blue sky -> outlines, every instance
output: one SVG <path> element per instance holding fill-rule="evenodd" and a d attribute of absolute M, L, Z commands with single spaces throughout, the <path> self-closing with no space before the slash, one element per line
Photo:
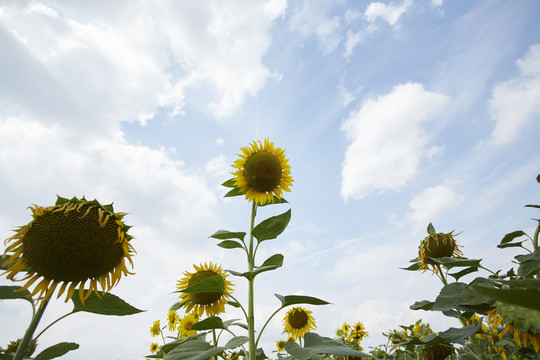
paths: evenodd
<path fill-rule="evenodd" d="M 257 322 L 262 322 L 279 304 L 272 294 L 305 294 L 319 297 L 334 304 L 313 309 L 319 334 L 330 337 L 343 321 L 364 323 L 371 336 L 364 341 L 365 348 L 383 343 L 381 332 L 425 318 L 437 332 L 458 323 L 437 314 L 410 311 L 408 307 L 417 300 L 434 299 L 441 286 L 431 275 L 401 271 L 415 255 L 429 221 L 440 231 L 457 230 L 465 257 L 480 258 L 491 268 L 509 267 L 513 253 L 495 248 L 504 234 L 519 229 L 532 231 L 534 212 L 522 205 L 540 202 L 536 176 L 540 171 L 540 4 L 535 1 L 289 1 L 284 0 L 219 2 L 81 1 L 0 1 L 0 236 L 8 238 L 13 228 L 30 221 L 29 204 L 51 205 L 58 195 L 94 198 L 129 213 L 125 220 L 133 226 L 136 275 L 124 279 L 112 292 L 147 312 L 132 317 L 112 318 L 77 314 L 50 329 L 42 338 L 42 347 L 63 341 L 78 342 L 82 347 L 69 355 L 71 359 L 109 358 L 134 360 L 148 353 L 151 338 L 147 329 L 175 302 L 175 282 L 196 263 L 211 261 L 241 272 L 242 254 L 217 248 L 208 236 L 217 230 L 247 231 L 250 204 L 240 198 L 222 199 L 226 190 L 219 185 L 229 178 L 239 148 L 266 137 L 287 151 L 295 181 L 288 204 L 260 210 L 259 220 L 292 208 L 292 220 L 284 235 L 260 248 L 260 261 L 277 252 L 285 254 L 284 268 L 257 278 Z M 23 335 L 30 315 L 29 305 L 13 301 L 0 302 L 2 321 L 13 326 L 0 328 L 0 345 Z M 268 328 L 263 345 L 270 354 L 275 341 L 281 338 L 280 315 Z M 72 308 L 60 302 L 50 306 L 42 323 L 48 323 Z M 245 297 L 245 283 L 234 278 L 239 298 Z"/>

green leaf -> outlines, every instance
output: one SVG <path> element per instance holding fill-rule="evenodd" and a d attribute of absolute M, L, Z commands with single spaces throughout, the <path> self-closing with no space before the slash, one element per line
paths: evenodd
<path fill-rule="evenodd" d="M 85 300 L 84 305 L 81 302 L 78 292 L 77 292 L 70 298 L 74 304 L 73 312 L 77 312 L 81 311 L 104 315 L 109 315 L 122 316 L 136 314 L 144 311 L 136 308 L 130 305 L 115 295 L 108 293 L 102 294 L 100 299 L 95 293 L 91 294 L 88 299 Z"/>
<path fill-rule="evenodd" d="M 312 359 L 314 356 L 322 354 L 340 356 L 344 356 L 368 358 L 372 358 L 372 355 L 361 352 L 335 340 L 326 337 L 322 337 L 314 333 L 308 333 L 304 335 L 304 346 L 303 348 L 293 341 L 288 341 L 285 345 L 285 350 L 295 358 L 297 359 L 304 360 Z"/>
<path fill-rule="evenodd" d="M 540 205 L 527 204 L 526 206 L 525 204 L 525 207 L 540 208 Z"/>
<path fill-rule="evenodd" d="M 438 334 L 448 342 L 453 344 L 455 343 L 464 344 L 466 339 L 471 337 L 480 332 L 482 323 L 480 320 L 477 325 L 470 325 L 459 328 L 451 328 Z"/>
<path fill-rule="evenodd" d="M 230 179 L 220 185 L 227 187 L 232 188 L 236 187 L 235 182 L 235 178 L 232 178 Z"/>
<path fill-rule="evenodd" d="M 282 296 L 277 294 L 273 294 L 281 301 L 283 307 L 300 304 L 321 305 L 327 305 L 331 303 L 325 301 L 314 297 L 309 296 L 297 295 L 292 295 Z"/>
<path fill-rule="evenodd" d="M 480 263 L 481 259 L 477 260 L 476 259 L 458 258 L 447 257 L 435 258 L 429 258 L 433 260 L 433 261 L 439 264 L 444 266 L 449 269 L 455 267 L 470 267 L 468 266 L 476 267 L 480 267 Z"/>
<path fill-rule="evenodd" d="M 427 228 L 427 233 L 431 235 L 436 233 L 436 231 L 433 225 L 431 224 L 433 223 L 429 223 L 428 227 Z"/>
<path fill-rule="evenodd" d="M 220 318 L 216 316 L 213 316 L 200 321 L 192 325 L 191 329 L 201 331 L 201 330 L 222 329 L 226 329 L 226 328 L 221 318 Z"/>
<path fill-rule="evenodd" d="M 228 350 L 236 348 L 246 343 L 250 339 L 244 336 L 237 336 L 232 338 L 225 346 L 213 347 L 205 341 L 201 340 L 194 340 L 181 344 L 165 355 L 167 360 L 205 360 L 223 353 L 224 350 Z"/>
<path fill-rule="evenodd" d="M 71 351 L 78 349 L 79 345 L 75 343 L 66 342 L 62 342 L 47 348 L 38 354 L 33 360 L 47 360 L 55 358 L 62 356 Z"/>
<path fill-rule="evenodd" d="M 506 234 L 501 241 L 500 244 L 501 245 L 505 244 L 510 242 L 516 238 L 526 235 L 526 233 L 522 231 L 514 231 L 514 232 Z"/>
<path fill-rule="evenodd" d="M 258 224 L 253 230 L 252 234 L 257 239 L 259 243 L 265 240 L 275 239 L 278 236 L 284 231 L 288 224 L 290 220 L 291 216 L 291 210 L 289 209 L 288 211 L 280 215 L 274 216 L 267 219 Z"/>
<path fill-rule="evenodd" d="M 178 302 L 172 305 L 169 309 L 170 310 L 175 311 L 179 309 L 183 306 L 183 302 L 181 301 L 179 302 Z"/>
<path fill-rule="evenodd" d="M 414 263 L 408 267 L 406 268 L 401 268 L 399 269 L 410 271 L 418 271 L 420 268 L 420 266 L 418 262 L 416 262 Z"/>
<path fill-rule="evenodd" d="M 500 244 L 496 246 L 499 248 L 516 247 L 523 247 L 522 244 L 522 243 L 526 241 L 520 241 L 518 242 L 512 243 Z"/>
<path fill-rule="evenodd" d="M 450 277 L 451 276 L 457 281 L 463 276 L 464 276 L 470 273 L 478 271 L 478 268 L 476 267 L 470 267 L 455 273 L 449 273 Z"/>
<path fill-rule="evenodd" d="M 191 293 L 214 292 L 224 293 L 224 281 L 223 277 L 219 275 L 215 275 L 205 279 L 183 290 L 178 291 L 176 292 Z"/>
<path fill-rule="evenodd" d="M 422 300 L 424 301 L 418 301 L 414 303 L 416 304 L 411 305 L 410 308 L 412 310 L 431 310 L 435 303 L 427 300 Z"/>
<path fill-rule="evenodd" d="M 243 249 L 244 247 L 243 245 L 233 240 L 226 240 L 217 244 L 218 246 L 226 249 L 230 249 L 239 248 Z"/>
<path fill-rule="evenodd" d="M 0 286 L 0 299 L 4 300 L 9 299 L 23 299 L 28 301 L 33 304 L 33 300 L 30 296 L 30 292 L 28 290 L 20 291 L 19 290 L 23 288 L 19 286 Z"/>
<path fill-rule="evenodd" d="M 518 271 L 518 275 L 524 278 L 528 278 L 533 276 L 540 272 L 540 252 L 537 251 L 531 254 L 524 255 L 520 255 L 516 256 L 516 260 L 518 260 L 520 264 Z"/>
<path fill-rule="evenodd" d="M 537 300 L 540 299 L 540 288 L 514 288 L 498 289 L 480 284 L 472 285 L 471 286 L 474 291 L 482 295 L 488 296 L 492 298 L 512 305 L 516 305 L 535 310 L 540 311 L 540 302 Z"/>
<path fill-rule="evenodd" d="M 224 240 L 235 238 L 241 240 L 243 243 L 246 233 L 244 232 L 232 232 L 225 230 L 219 230 L 209 237 Z"/>
<path fill-rule="evenodd" d="M 226 271 L 230 273 L 235 276 L 245 277 L 246 279 L 251 280 L 260 273 L 276 269 L 282 266 L 283 262 L 283 255 L 279 254 L 275 254 L 266 260 L 261 266 L 257 267 L 251 272 L 244 272 L 242 273 L 227 269 Z"/>
<path fill-rule="evenodd" d="M 249 338 L 245 336 L 235 336 L 228 341 L 224 348 L 228 350 L 230 349 L 234 349 L 241 346 L 249 341 Z"/>

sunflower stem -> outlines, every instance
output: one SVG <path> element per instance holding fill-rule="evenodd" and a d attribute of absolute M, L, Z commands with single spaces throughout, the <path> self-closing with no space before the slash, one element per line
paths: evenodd
<path fill-rule="evenodd" d="M 36 341 L 47 329 L 48 329 L 53 325 L 63 319 L 70 315 L 74 314 L 75 313 L 73 310 L 72 312 L 64 314 L 64 315 L 55 320 L 43 329 L 35 338 Z"/>
<path fill-rule="evenodd" d="M 255 340 L 254 317 L 254 277 L 250 277 L 248 281 L 249 281 L 248 295 L 248 325 L 249 347 L 249 360 L 255 360 L 255 355 L 256 349 Z M 249 236 L 248 271 L 253 273 L 255 260 L 254 258 L 253 237 L 253 230 L 255 221 L 256 211 L 257 204 L 253 200 L 252 205 Z"/>
<path fill-rule="evenodd" d="M 33 317 L 28 328 L 27 329 L 23 338 L 20 343 L 14 356 L 13 360 L 19 360 L 23 359 L 28 352 L 29 345 L 32 339 L 34 333 L 36 329 L 47 306 L 49 298 L 41 303 Z"/>

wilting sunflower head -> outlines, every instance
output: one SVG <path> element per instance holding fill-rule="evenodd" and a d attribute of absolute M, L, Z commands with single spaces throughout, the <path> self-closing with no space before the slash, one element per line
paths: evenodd
<path fill-rule="evenodd" d="M 433 258 L 452 257 L 457 257 L 463 255 L 459 247 L 454 238 L 453 232 L 448 233 L 431 233 L 422 241 L 419 247 L 419 256 L 418 258 L 420 269 L 424 271 L 429 269 L 430 265 L 433 273 L 438 273 L 437 263 L 431 259 Z"/>
<path fill-rule="evenodd" d="M 7 245 L 3 257 L 9 257 L 5 264 L 8 268 L 5 272 L 8 279 L 26 282 L 22 289 L 28 289 L 36 280 L 41 279 L 31 293 L 44 301 L 52 295 L 58 285 L 62 283 L 57 297 L 61 296 L 69 285 L 66 297 L 66 302 L 71 298 L 76 288 L 79 287 L 79 295 L 82 302 L 94 291 L 99 297 L 98 282 L 103 292 L 107 292 L 118 283 L 122 275 L 132 274 L 126 268 L 126 258 L 133 268 L 131 256 L 135 252 L 129 241 L 133 238 L 126 233 L 130 227 L 124 224 L 123 217 L 127 214 L 120 212 L 114 213 L 112 205 L 101 205 L 97 200 L 87 201 L 84 197 L 80 200 L 74 197 L 70 200 L 58 197 L 55 206 L 43 207 L 35 205 L 29 207 L 33 214 L 33 220 L 19 229 L 15 235 L 5 241 Z M 19 272 L 28 273 L 21 279 L 14 279 Z M 90 281 L 88 292 L 84 295 L 84 284 Z"/>
<path fill-rule="evenodd" d="M 235 177 L 235 186 L 238 187 L 240 193 L 245 194 L 246 199 L 261 205 L 273 201 L 275 195 L 278 199 L 282 198 L 283 191 L 289 191 L 293 181 L 291 174 L 290 166 L 286 157 L 286 151 L 280 148 L 274 147 L 274 144 L 266 138 L 264 143 L 253 141 L 250 146 L 241 148 L 242 153 L 232 166 L 237 169 L 233 174 Z"/>
<path fill-rule="evenodd" d="M 540 350 L 540 311 L 515 305 L 512 305 L 500 302 L 496 302 L 496 307 L 488 313 L 488 323 L 492 329 L 498 329 L 501 325 L 502 329 L 499 335 L 502 337 L 508 330 L 513 336 L 514 342 L 520 347 L 532 347 L 537 354 Z"/>
<path fill-rule="evenodd" d="M 455 348 L 449 345 L 438 344 L 424 348 L 421 353 L 422 360 L 438 360 L 453 359 L 456 357 L 455 352 Z"/>
<path fill-rule="evenodd" d="M 179 297 L 183 300 L 182 305 L 186 307 L 186 312 L 189 312 L 193 309 L 200 317 L 206 312 L 207 316 L 213 316 L 225 312 L 225 304 L 230 297 L 233 284 L 227 280 L 227 274 L 222 271 L 221 267 L 211 262 L 209 265 L 200 263 L 200 266 L 194 265 L 195 273 L 184 272 L 184 277 L 177 282 L 177 288 L 180 292 L 206 279 L 216 276 L 222 276 L 224 283 L 223 292 L 208 292 L 184 293 Z"/>
<path fill-rule="evenodd" d="M 295 341 L 303 336 L 307 333 L 316 328 L 315 321 L 311 314 L 312 312 L 301 307 L 292 307 L 286 314 L 283 320 L 284 329 L 284 333 L 286 333 Z"/>

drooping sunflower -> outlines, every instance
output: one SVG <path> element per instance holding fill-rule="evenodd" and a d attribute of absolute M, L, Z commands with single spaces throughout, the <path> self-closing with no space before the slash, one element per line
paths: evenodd
<path fill-rule="evenodd" d="M 507 303 L 496 302 L 496 307 L 488 313 L 488 323 L 492 329 L 498 329 L 499 325 L 503 327 L 499 335 L 502 338 L 507 331 L 513 336 L 514 341 L 518 346 L 523 348 L 532 347 L 537 354 L 540 350 L 540 311 L 515 305 L 505 304 Z"/>
<path fill-rule="evenodd" d="M 180 320 L 178 326 L 178 330 L 180 337 L 181 338 L 185 338 L 196 334 L 197 332 L 196 330 L 192 330 L 191 327 L 198 321 L 198 317 L 196 313 L 189 313 L 191 314 L 187 314 L 182 318 Z"/>
<path fill-rule="evenodd" d="M 456 357 L 455 352 L 455 348 L 450 345 L 438 344 L 436 345 L 430 346 L 423 349 L 421 353 L 422 360 L 436 360 L 455 359 Z"/>
<path fill-rule="evenodd" d="M 453 232 L 448 233 L 433 233 L 428 235 L 421 243 L 419 247 L 419 256 L 418 258 L 420 270 L 425 271 L 431 267 L 432 272 L 438 275 L 438 270 L 437 263 L 430 258 L 454 257 L 455 258 L 463 255 L 459 247 L 454 238 Z"/>
<path fill-rule="evenodd" d="M 152 336 L 152 337 L 156 337 L 156 336 L 160 335 L 161 331 L 160 324 L 160 320 L 155 320 L 157 321 L 154 321 L 152 326 L 150 328 L 150 332 Z"/>
<path fill-rule="evenodd" d="M 66 291 L 66 302 L 71 298 L 77 288 L 82 303 L 94 291 L 99 297 L 98 284 L 103 292 L 107 292 L 118 283 L 122 275 L 131 275 L 126 266 L 126 259 L 133 268 L 132 255 L 135 251 L 130 243 L 133 237 L 127 233 L 130 227 L 123 223 L 124 212 L 114 212 L 112 205 L 101 205 L 97 200 L 87 201 L 84 197 L 80 200 L 76 198 L 69 199 L 58 197 L 55 206 L 43 207 L 36 205 L 28 207 L 32 212 L 33 220 L 16 230 L 16 234 L 5 241 L 7 245 L 3 257 L 9 257 L 4 263 L 8 268 L 4 273 L 8 279 L 26 282 L 22 288 L 27 289 L 38 280 L 42 280 L 31 290 L 31 296 L 37 295 L 43 302 L 52 295 L 59 284 L 58 298 Z M 22 279 L 15 279 L 16 275 L 22 272 L 27 273 Z M 89 288 L 86 295 L 84 287 L 89 280 Z"/>
<path fill-rule="evenodd" d="M 286 314 L 283 320 L 284 329 L 283 333 L 287 333 L 294 341 L 302 337 L 307 333 L 316 328 L 315 319 L 311 316 L 312 312 L 301 307 L 292 307 Z"/>
<path fill-rule="evenodd" d="M 357 322 L 352 329 L 347 339 L 349 341 L 360 342 L 364 337 L 368 336 L 368 332 L 366 331 L 364 326 L 361 322 Z"/>
<path fill-rule="evenodd" d="M 235 186 L 239 188 L 239 192 L 245 195 L 246 199 L 261 205 L 273 201 L 275 195 L 279 199 L 281 199 L 284 191 L 289 191 L 293 181 L 285 150 L 277 147 L 266 138 L 264 144 L 259 141 L 250 142 L 250 146 L 241 148 L 242 153 L 232 166 L 237 169 L 233 174 L 235 177 Z"/>
<path fill-rule="evenodd" d="M 222 271 L 221 267 L 211 262 L 208 264 L 193 265 L 196 271 L 194 273 L 184 272 L 184 277 L 177 282 L 177 290 L 182 291 L 204 280 L 214 276 L 222 276 L 224 283 L 223 292 L 208 292 L 184 293 L 179 297 L 183 300 L 182 305 L 186 307 L 186 312 L 191 312 L 192 308 L 200 317 L 206 312 L 207 316 L 213 316 L 225 312 L 225 305 L 231 294 L 233 284 L 227 280 L 228 275 Z"/>

